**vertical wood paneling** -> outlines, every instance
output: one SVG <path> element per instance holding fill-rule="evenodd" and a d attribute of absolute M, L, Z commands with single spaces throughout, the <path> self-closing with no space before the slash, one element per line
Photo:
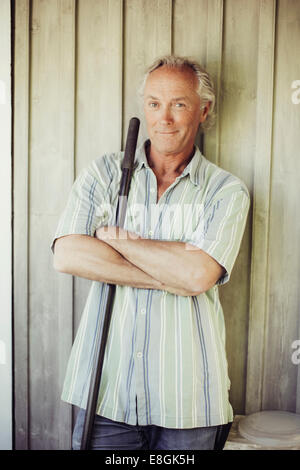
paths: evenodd
<path fill-rule="evenodd" d="M 31 29 L 32 33 L 30 123 L 30 187 L 29 260 L 30 270 L 29 281 L 30 315 L 29 319 L 30 351 L 30 437 L 32 449 L 47 449 L 70 448 L 71 408 L 60 401 L 61 386 L 72 341 L 72 277 L 64 275 L 57 275 L 52 268 L 52 256 L 49 248 L 52 236 L 72 183 L 74 171 L 73 161 L 74 141 L 74 64 L 75 0 L 63 0 L 51 1 L 35 0 L 33 4 Z"/>
<path fill-rule="evenodd" d="M 122 32 L 123 2 L 119 0 L 79 0 L 78 5 L 77 41 L 78 49 L 76 77 L 77 82 L 76 93 L 76 175 L 95 158 L 107 152 L 119 151 L 121 143 L 122 121 Z"/>
<path fill-rule="evenodd" d="M 296 412 L 297 401 L 300 391 L 297 387 L 297 372 L 300 366 L 292 363 L 292 342 L 299 338 L 299 289 L 300 267 L 300 221 L 298 208 L 300 164 L 299 154 L 300 142 L 300 105 L 292 102 L 292 82 L 300 77 L 299 47 L 300 35 L 300 2 L 292 0 L 280 0 L 278 4 L 276 53 L 275 60 L 274 114 L 272 168 L 270 210 L 269 243 L 268 269 L 269 273 L 269 292 L 265 292 L 269 300 L 267 305 L 266 334 L 264 345 L 264 367 L 262 404 L 263 408 L 282 409 Z"/>
<path fill-rule="evenodd" d="M 150 65 L 156 57 L 165 54 L 170 54 L 172 46 L 171 42 L 172 24 L 172 4 L 171 0 L 127 0 L 126 3 L 124 30 L 124 77 L 123 100 L 124 104 L 123 121 L 123 146 L 124 146 L 130 117 L 137 116 L 141 118 L 141 126 L 139 135 L 138 144 L 142 142 L 146 137 L 146 131 L 142 117 L 140 104 L 137 96 L 137 92 L 146 67 Z"/>
<path fill-rule="evenodd" d="M 221 106 L 220 102 L 221 96 L 221 80 L 222 62 L 223 40 L 223 0 L 214 0 L 208 2 L 207 9 L 207 37 L 206 58 L 206 69 L 210 74 L 214 82 L 216 98 L 215 111 L 216 116 L 215 125 L 204 137 L 204 153 L 215 164 L 219 165 L 220 159 L 220 114 Z"/>
<path fill-rule="evenodd" d="M 14 204 L 14 292 L 13 300 L 14 318 L 14 373 L 15 429 L 15 449 L 28 449 L 28 438 L 29 428 L 28 415 L 29 395 L 28 372 L 29 368 L 28 341 L 28 207 L 28 158 L 29 107 L 29 82 L 30 60 L 29 37 L 30 3 L 26 0 L 22 0 L 15 3 L 15 24 L 14 97 L 14 192 L 13 196 Z"/>
<path fill-rule="evenodd" d="M 221 167 L 239 177 L 245 182 L 251 194 L 252 192 L 253 156 L 255 152 L 256 114 L 256 106 L 258 27 L 259 7 L 260 1 L 254 0 L 250 2 L 246 0 L 227 0 L 224 4 L 224 24 L 221 89 L 219 116 L 220 145 L 219 162 Z M 236 413 L 243 413 L 246 382 L 247 346 L 250 272 L 249 267 L 251 259 L 251 211 L 250 209 L 242 246 L 233 271 L 230 283 L 220 289 L 220 296 L 224 311 L 227 335 L 227 349 L 229 368 L 229 374 L 231 381 L 230 399 Z"/>
<path fill-rule="evenodd" d="M 204 68 L 206 65 L 207 30 L 207 20 L 208 4 L 215 1 L 213 0 L 185 0 L 174 0 L 173 39 L 173 52 L 174 54 L 192 57 L 198 60 Z"/>
<path fill-rule="evenodd" d="M 264 354 L 266 311 L 268 299 L 268 252 L 270 195 L 271 175 L 271 159 L 272 137 L 274 65 L 275 29 L 275 1 L 265 0 L 260 2 L 259 27 L 257 89 L 256 136 L 256 149 L 254 161 L 253 224 L 251 279 L 249 321 L 246 402 L 246 413 L 260 411 L 262 404 L 262 386 L 264 362 L 263 354 Z"/>

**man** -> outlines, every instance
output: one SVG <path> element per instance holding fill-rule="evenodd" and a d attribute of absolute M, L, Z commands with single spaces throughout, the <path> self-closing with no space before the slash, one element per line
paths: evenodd
<path fill-rule="evenodd" d="M 180 57 L 167 56 L 157 60 L 147 71 L 142 91 L 144 111 L 149 138 L 136 152 L 136 165 L 132 179 L 124 230 L 114 228 L 114 213 L 116 209 L 123 153 L 106 155 L 93 161 L 74 183 L 66 209 L 61 218 L 56 234 L 54 266 L 59 271 L 86 278 L 93 281 L 70 357 L 62 398 L 80 408 L 73 436 L 73 449 L 79 449 L 89 385 L 96 324 L 102 322 L 105 305 L 105 283 L 116 284 L 116 293 L 103 370 L 92 441 L 92 449 L 213 449 L 219 429 L 234 419 L 228 396 L 229 382 L 226 359 L 224 318 L 218 294 L 218 285 L 227 283 L 240 246 L 249 207 L 249 196 L 245 185 L 237 178 L 206 160 L 194 143 L 199 126 L 203 129 L 213 114 L 214 96 L 212 83 L 207 73 L 196 63 Z"/>

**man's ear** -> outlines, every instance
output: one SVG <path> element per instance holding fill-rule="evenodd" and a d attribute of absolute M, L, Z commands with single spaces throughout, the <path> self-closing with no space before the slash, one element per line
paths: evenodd
<path fill-rule="evenodd" d="M 201 110 L 200 123 L 203 123 L 206 119 L 208 113 L 211 105 L 211 102 L 207 102 L 204 108 Z"/>

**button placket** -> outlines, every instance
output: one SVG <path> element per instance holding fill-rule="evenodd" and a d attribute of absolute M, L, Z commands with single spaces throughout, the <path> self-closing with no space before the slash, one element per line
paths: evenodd
<path fill-rule="evenodd" d="M 136 394 L 137 416 L 137 421 L 142 424 L 145 424 L 146 409 L 146 405 L 144 389 L 144 342 L 145 338 L 146 318 L 147 308 L 146 310 L 147 294 L 146 292 L 140 291 L 139 296 L 139 303 L 137 315 L 136 331 L 136 335 L 134 348 L 134 357 L 135 379 L 135 383 L 136 385 L 135 390 Z"/>
<path fill-rule="evenodd" d="M 153 207 L 156 206 L 157 202 L 157 182 L 156 177 L 152 170 L 151 171 L 150 179 L 149 200 L 149 213 L 150 217 L 148 219 L 147 223 L 148 231 L 146 231 L 148 237 L 151 239 L 154 233 L 153 227 L 151 226 L 153 217 Z"/>

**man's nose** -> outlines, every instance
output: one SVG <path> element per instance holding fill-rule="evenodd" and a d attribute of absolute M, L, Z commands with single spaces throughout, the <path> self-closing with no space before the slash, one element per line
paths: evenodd
<path fill-rule="evenodd" d="M 162 106 L 160 112 L 160 119 L 161 123 L 168 124 L 173 122 L 173 117 L 171 109 L 169 106 Z"/>

